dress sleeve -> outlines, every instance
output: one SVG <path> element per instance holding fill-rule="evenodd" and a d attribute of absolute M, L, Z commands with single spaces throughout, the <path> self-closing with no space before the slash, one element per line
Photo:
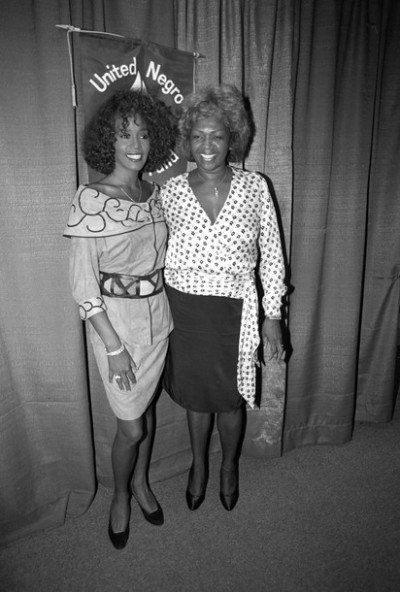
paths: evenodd
<path fill-rule="evenodd" d="M 285 270 L 282 246 L 275 208 L 269 192 L 267 183 L 264 178 L 258 175 L 260 182 L 260 201 L 261 205 L 260 218 L 260 233 L 259 237 L 260 257 L 259 271 L 264 293 L 262 300 L 265 315 L 270 318 L 281 319 L 282 296 L 286 293 L 286 287 L 284 283 Z"/>
<path fill-rule="evenodd" d="M 73 297 L 78 304 L 80 316 L 82 320 L 86 320 L 93 315 L 106 310 L 107 308 L 100 291 L 99 280 L 98 252 L 97 245 L 98 239 L 92 238 L 71 237 L 71 244 L 69 270 L 70 282 Z"/>

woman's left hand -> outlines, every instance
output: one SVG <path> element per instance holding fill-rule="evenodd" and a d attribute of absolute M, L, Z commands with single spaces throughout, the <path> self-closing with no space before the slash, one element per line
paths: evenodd
<path fill-rule="evenodd" d="M 274 359 L 279 362 L 283 360 L 285 352 L 282 340 L 281 320 L 265 319 L 262 326 L 262 337 L 266 359 L 270 360 Z M 267 353 L 268 346 L 270 351 Z"/>

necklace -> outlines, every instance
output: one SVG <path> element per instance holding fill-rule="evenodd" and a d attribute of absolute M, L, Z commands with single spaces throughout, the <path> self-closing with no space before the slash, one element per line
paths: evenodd
<path fill-rule="evenodd" d="M 120 188 L 121 190 L 127 198 L 131 201 L 135 203 L 139 203 L 141 202 L 142 194 L 142 185 L 140 181 L 139 182 L 139 195 L 137 200 L 136 200 L 129 195 L 124 189 L 121 185 Z"/>
<path fill-rule="evenodd" d="M 217 199 L 219 196 L 219 188 L 223 183 L 224 182 L 228 172 L 229 168 L 230 167 L 226 167 L 225 170 L 224 177 L 223 175 L 222 179 L 217 185 L 213 187 L 215 196 Z M 203 181 L 207 181 L 207 179 L 202 176 L 198 170 L 197 168 L 196 171 L 198 175 Z"/>

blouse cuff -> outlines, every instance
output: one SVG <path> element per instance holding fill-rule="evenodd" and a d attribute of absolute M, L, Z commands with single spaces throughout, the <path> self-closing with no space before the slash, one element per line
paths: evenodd
<path fill-rule="evenodd" d="M 99 313 L 107 310 L 107 308 L 102 297 L 98 296 L 84 301 L 79 304 L 79 313 L 82 320 L 87 320 L 92 316 Z"/>
<path fill-rule="evenodd" d="M 281 311 L 281 303 L 277 304 L 277 303 L 266 302 L 263 298 L 263 303 L 262 301 L 265 317 L 266 318 L 273 320 L 281 320 L 282 316 Z"/>

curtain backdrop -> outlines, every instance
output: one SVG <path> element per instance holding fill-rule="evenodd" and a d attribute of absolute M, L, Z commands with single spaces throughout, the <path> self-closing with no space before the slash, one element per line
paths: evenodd
<path fill-rule="evenodd" d="M 244 453 L 266 458 L 281 454 L 286 381 L 285 450 L 306 444 L 343 442 L 351 438 L 355 419 L 386 421 L 392 419 L 394 374 L 399 305 L 399 84 L 398 70 L 400 10 L 395 0 L 55 0 L 49 4 L 36 0 L 17 0 L 2 7 L 0 48 L 2 59 L 0 166 L 2 171 L 0 244 L 2 249 L 0 303 L 1 393 L 0 426 L 0 540 L 4 543 L 39 529 L 56 526 L 88 509 L 95 493 L 97 480 L 111 484 L 109 450 L 115 427 L 68 284 L 68 241 L 62 235 L 70 203 L 79 181 L 77 164 L 78 146 L 65 33 L 55 27 L 57 23 L 115 33 L 202 54 L 197 67 L 196 84 L 234 82 L 249 99 L 257 131 L 245 167 L 267 175 L 278 210 L 287 257 L 291 293 L 286 339 L 293 350 L 287 368 L 270 363 L 262 368 L 261 411 L 249 411 Z M 184 412 L 162 392 L 157 407 L 158 426 L 151 470 L 152 480 L 165 478 L 189 466 L 189 445 Z M 216 436 L 211 448 L 219 447 Z"/>
<path fill-rule="evenodd" d="M 389 421 L 393 415 L 394 385 L 399 309 L 400 234 L 399 166 L 400 123 L 400 82 L 398 71 L 400 6 L 395 2 L 377 0 L 342 2 L 309 0 L 301 3 L 300 33 L 293 134 L 294 187 L 291 262 L 293 293 L 291 299 L 289 324 L 292 338 L 293 352 L 288 371 L 287 409 L 285 421 L 285 450 L 306 444 L 347 442 L 351 437 L 355 419 L 369 421 Z"/>

